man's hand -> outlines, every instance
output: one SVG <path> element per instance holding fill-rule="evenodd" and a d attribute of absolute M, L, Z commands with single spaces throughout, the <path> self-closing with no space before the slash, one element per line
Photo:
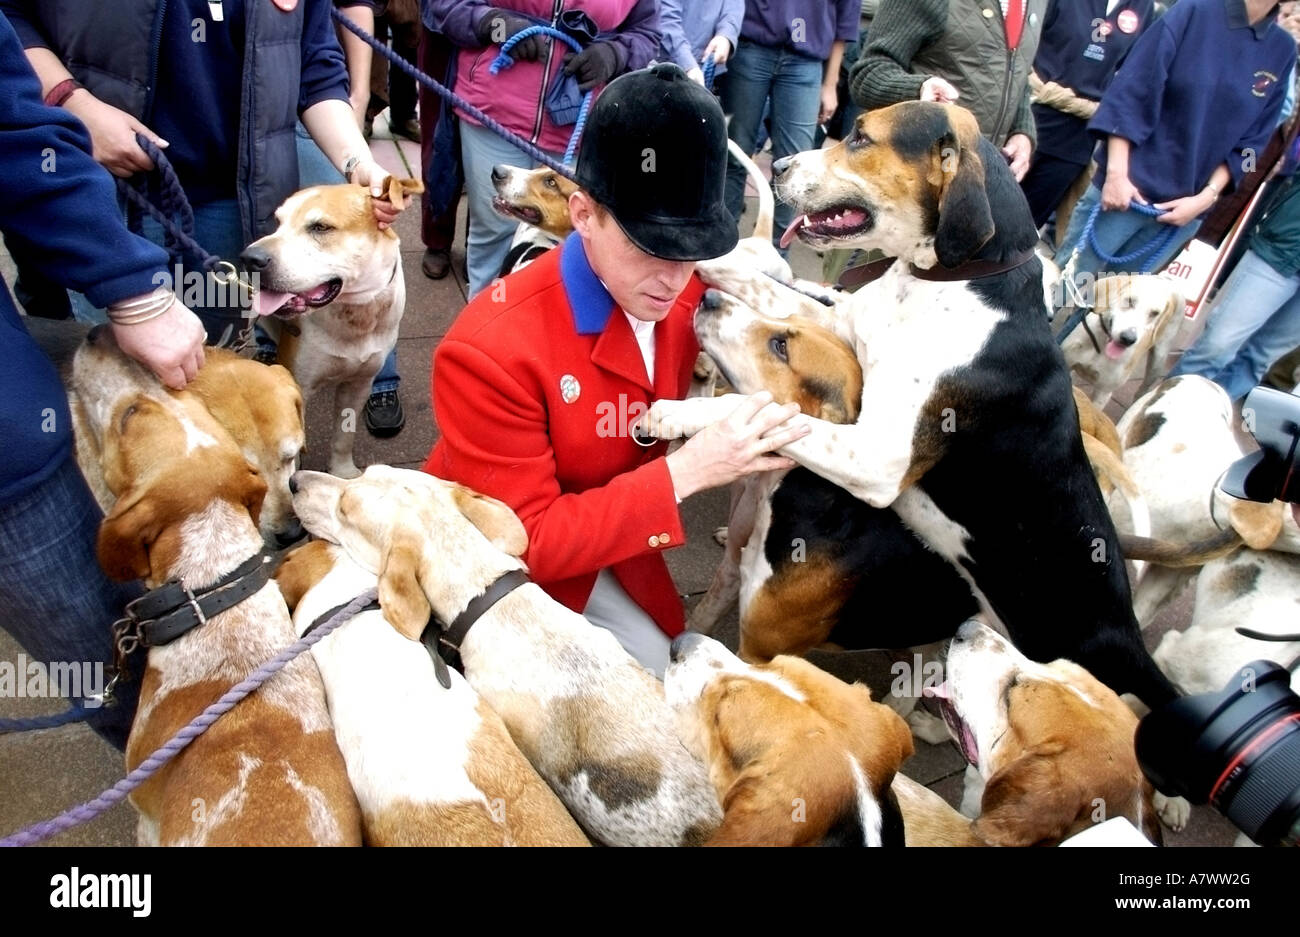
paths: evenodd
<path fill-rule="evenodd" d="M 715 35 L 709 42 L 704 51 L 705 60 L 712 53 L 715 66 L 722 65 L 727 62 L 731 53 L 731 43 L 725 36 L 719 35 Z"/>
<path fill-rule="evenodd" d="M 390 173 L 372 159 L 364 159 L 354 167 L 352 174 L 352 182 L 368 188 L 372 197 L 372 206 L 378 225 L 381 230 L 390 226 L 401 213 L 401 209 L 396 208 L 386 198 L 385 180 L 389 177 Z"/>
<path fill-rule="evenodd" d="M 1161 203 L 1155 203 L 1153 207 L 1166 212 L 1156 217 L 1157 221 L 1179 227 L 1183 226 L 1199 217 L 1213 206 L 1215 200 L 1213 196 L 1203 190 L 1195 195 L 1184 197 Z"/>
<path fill-rule="evenodd" d="M 931 76 L 922 84 L 919 95 L 919 100 L 940 103 L 953 103 L 957 101 L 960 95 L 957 89 L 949 82 L 937 76 Z"/>
<path fill-rule="evenodd" d="M 1101 196 L 1101 206 L 1104 211 L 1127 211 L 1132 201 L 1137 201 L 1146 205 L 1146 200 L 1131 182 L 1126 175 L 1107 173 Z"/>
<path fill-rule="evenodd" d="M 579 53 L 570 53 L 564 56 L 563 61 L 565 74 L 578 77 L 578 90 L 585 94 L 597 86 L 607 83 L 621 71 L 622 67 L 617 47 L 608 41 L 594 41 Z"/>
<path fill-rule="evenodd" d="M 156 318 L 134 325 L 111 324 L 114 339 L 122 351 L 149 369 L 168 387 L 179 390 L 194 378 L 204 361 L 205 329 L 195 314 L 178 300 L 174 300 L 170 309 Z"/>
<path fill-rule="evenodd" d="M 129 114 L 99 100 L 84 89 L 77 89 L 64 103 L 65 109 L 80 119 L 90 133 L 93 145 L 93 158 L 117 177 L 128 178 L 137 172 L 152 170 L 153 164 L 137 143 L 135 136 L 137 131 L 164 150 L 169 144 Z"/>
<path fill-rule="evenodd" d="M 821 90 L 820 103 L 817 121 L 818 124 L 826 124 L 834 114 L 838 105 L 837 89 L 835 84 L 827 83 L 822 86 Z"/>
<path fill-rule="evenodd" d="M 1009 166 L 1017 182 L 1021 181 L 1029 169 L 1033 147 L 1029 137 L 1022 133 L 1015 133 L 1008 137 L 1002 152 L 1009 159 Z"/>
<path fill-rule="evenodd" d="M 703 429 L 666 458 L 676 495 L 683 499 L 696 492 L 724 485 L 753 473 L 792 468 L 795 464 L 791 459 L 772 454 L 782 447 L 807 435 L 811 428 L 796 404 L 776 405 L 768 392 L 760 392 L 744 399 L 728 417 Z"/>

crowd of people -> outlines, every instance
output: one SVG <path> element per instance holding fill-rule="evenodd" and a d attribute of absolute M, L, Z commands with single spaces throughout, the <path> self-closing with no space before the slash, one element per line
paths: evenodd
<path fill-rule="evenodd" d="M 726 136 L 751 153 L 770 139 L 774 159 L 813 147 L 838 115 L 916 99 L 966 106 L 1021 182 L 1036 223 L 1062 232 L 1057 262 L 1076 273 L 1160 269 L 1184 247 L 1224 193 L 1273 172 L 1272 191 L 1202 336 L 1177 369 L 1210 377 L 1239 398 L 1300 338 L 1300 199 L 1295 198 L 1295 4 L 1258 0 L 898 0 L 567 0 L 422 0 L 418 8 L 392 0 L 332 0 L 363 29 L 391 34 L 393 48 L 499 124 L 556 160 L 564 159 L 583 95 L 598 95 L 574 166 L 581 188 L 570 203 L 575 234 L 515 280 L 508 303 L 491 295 L 516 224 L 493 209 L 493 166 L 533 167 L 533 159 L 469 113 L 410 83 L 396 66 L 379 75 L 370 47 L 333 23 L 330 0 L 122 0 L 112 5 L 0 0 L 0 124 L 8 142 L 0 158 L 0 228 L 20 273 L 14 290 L 28 315 L 108 321 L 122 349 L 178 389 L 202 366 L 204 342 L 243 322 L 238 307 L 185 306 L 155 280 L 170 269 L 163 230 L 146 221 L 133 234 L 113 184 L 153 168 L 137 134 L 165 152 L 194 210 L 196 241 L 226 259 L 275 228 L 274 209 L 302 184 L 344 181 L 371 187 L 378 224 L 396 221 L 365 134 L 382 106 L 393 134 L 419 139 L 427 191 L 421 205 L 422 272 L 435 280 L 450 273 L 458 205 L 465 198 L 468 305 L 436 351 L 433 402 L 442 436 L 426 468 L 507 501 L 528 527 L 533 574 L 554 597 L 612 630 L 639 661 L 660 673 L 684 616 L 661 553 L 684 539 L 678 504 L 692 493 L 787 463 L 775 451 L 803 431 L 791 410 L 761 397 L 670 455 L 625 436 L 596 442 L 577 397 L 646 400 L 684 394 L 697 350 L 689 319 L 701 289 L 693 264 L 731 249 L 743 205 L 744 172 L 725 158 Z M 0 468 L 0 619 L 34 658 L 110 660 L 107 625 L 137 589 L 108 583 L 92 557 L 98 509 L 75 469 L 63 389 L 5 290 L 0 290 L 4 455 Z M 394 354 L 376 379 L 365 422 L 376 436 L 399 432 L 404 421 Z M 118 745 L 129 727 L 130 704 L 102 712 L 92 724 Z M 576 46 L 533 32 L 512 44 L 508 69 L 492 71 L 502 46 L 537 24 L 562 30 Z M 1091 179 L 1068 218 L 1057 210 L 1067 191 L 1087 173 Z M 667 139 L 656 174 L 641 172 L 644 146 Z M 1274 137 L 1285 154 L 1274 166 L 1259 162 Z M 274 361 L 274 344 L 259 336 L 258 356 Z M 791 222 L 789 207 L 777 206 L 778 233 Z M 630 537 L 650 517 L 655 536 Z"/>

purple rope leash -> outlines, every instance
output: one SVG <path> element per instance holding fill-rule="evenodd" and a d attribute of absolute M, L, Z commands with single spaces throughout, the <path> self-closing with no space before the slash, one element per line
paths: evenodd
<path fill-rule="evenodd" d="M 462 99 L 428 75 L 406 61 L 342 14 L 336 7 L 331 7 L 331 14 L 337 22 L 389 59 L 390 63 L 401 69 L 454 106 L 460 109 L 537 161 L 556 171 L 568 179 L 573 180 L 573 169 L 556 160 L 551 156 L 517 135 L 477 108 Z"/>
<path fill-rule="evenodd" d="M 363 608 L 376 599 L 377 590 L 372 588 L 358 596 L 319 627 L 270 659 L 201 713 L 119 782 L 96 797 L 57 816 L 40 822 L 0 840 L 0 848 L 31 845 L 91 820 L 119 802 L 151 777 L 201 735 L 222 715 L 280 671 L 286 665 L 354 616 Z"/>

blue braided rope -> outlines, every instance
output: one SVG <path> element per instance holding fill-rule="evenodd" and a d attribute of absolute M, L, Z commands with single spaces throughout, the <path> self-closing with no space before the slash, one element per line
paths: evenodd
<path fill-rule="evenodd" d="M 280 671 L 290 662 L 356 615 L 376 598 L 378 590 L 371 588 L 355 598 L 323 624 L 276 655 L 223 695 L 155 751 L 123 779 L 97 797 L 50 819 L 41 821 L 0 840 L 0 848 L 31 845 L 91 820 L 122 800 L 183 751 L 192 741 L 200 736 L 222 715 Z"/>
<path fill-rule="evenodd" d="M 712 91 L 714 81 L 716 65 L 713 54 L 710 52 L 705 58 L 702 64 L 702 68 L 704 79 L 706 89 Z"/>
<path fill-rule="evenodd" d="M 206 251 L 194 238 L 194 217 L 192 207 L 172 166 L 157 146 L 141 134 L 136 133 L 137 143 L 154 164 L 157 181 L 160 206 L 155 206 L 139 188 L 122 179 L 118 180 L 119 189 L 136 209 L 145 211 L 163 227 L 166 234 L 166 248 L 174 260 L 179 259 L 180 247 L 200 258 L 203 268 L 211 272 L 222 259 Z"/>
<path fill-rule="evenodd" d="M 573 179 L 573 170 L 503 126 L 497 121 L 462 99 L 428 75 L 405 60 L 351 21 L 336 8 L 331 5 L 331 14 L 336 21 L 381 54 L 388 58 L 391 64 L 406 72 L 418 82 L 514 145 L 536 161 L 549 167 L 569 179 Z"/>
<path fill-rule="evenodd" d="M 65 711 L 57 714 L 20 719 L 0 719 L 0 735 L 53 728 L 85 720 L 95 711 L 87 708 L 74 705 Z"/>
<path fill-rule="evenodd" d="M 501 45 L 499 53 L 489 67 L 490 74 L 496 75 L 502 70 L 513 65 L 515 60 L 508 54 L 518 43 L 535 35 L 542 35 L 565 42 L 576 52 L 582 52 L 582 46 L 577 40 L 560 30 L 544 25 L 534 25 L 518 32 Z M 575 126 L 570 136 L 563 159 L 565 166 L 573 166 L 578 144 L 585 125 L 593 96 L 592 92 L 588 91 L 583 98 Z"/>
<path fill-rule="evenodd" d="M 1106 253 L 1098 244 L 1095 232 L 1095 226 L 1100 214 L 1101 208 L 1100 201 L 1093 209 L 1084 228 L 1082 239 L 1100 259 L 1110 266 L 1120 266 L 1128 264 L 1149 253 L 1150 255 L 1137 272 L 1148 273 L 1155 260 L 1177 234 L 1177 227 L 1172 225 L 1142 246 L 1127 254 L 1117 256 Z M 1164 211 L 1136 201 L 1132 201 L 1128 210 L 1153 218 L 1165 213 Z"/>

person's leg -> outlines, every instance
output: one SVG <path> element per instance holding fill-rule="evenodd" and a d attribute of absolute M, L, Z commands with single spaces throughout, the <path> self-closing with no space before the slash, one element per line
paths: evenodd
<path fill-rule="evenodd" d="M 450 270 L 450 251 L 454 238 L 458 197 L 439 216 L 432 213 L 430 200 L 427 195 L 421 197 L 421 239 L 426 249 L 422 264 L 423 273 L 432 279 L 443 279 Z M 441 97 L 421 84 L 418 88 L 421 138 L 421 179 L 430 179 L 431 165 L 434 159 L 434 133 L 441 119 L 443 102 Z M 447 42 L 421 26 L 418 53 L 418 66 L 425 73 L 436 77 L 445 75 L 452 51 Z"/>
<path fill-rule="evenodd" d="M 1245 343 L 1229 366 L 1221 373 L 1217 381 L 1228 393 L 1232 400 L 1240 399 L 1261 382 L 1273 364 L 1300 345 L 1300 277 L 1291 277 L 1292 295 Z"/>
<path fill-rule="evenodd" d="M 1046 223 L 1074 182 L 1086 167 L 1042 153 L 1034 155 L 1029 171 L 1021 183 L 1021 187 L 1029 203 L 1036 227 L 1040 228 Z"/>
<path fill-rule="evenodd" d="M 217 343 L 229 328 L 232 340 L 245 325 L 252 311 L 243 305 L 240 290 L 220 284 L 210 275 L 205 275 L 201 261 L 197 256 L 185 254 L 180 281 L 172 284 L 177 296 L 198 315 L 208 333 L 208 342 Z M 237 260 L 245 245 L 237 200 L 229 199 L 194 206 L 194 240 L 209 253 L 225 260 Z M 164 230 L 153 218 L 145 217 L 142 222 L 142 234 L 156 244 L 165 244 Z"/>
<path fill-rule="evenodd" d="M 388 90 L 390 106 L 390 125 L 395 135 L 414 140 L 419 139 L 419 127 L 416 117 L 416 88 L 414 79 L 404 70 L 389 63 L 388 70 Z M 396 24 L 392 29 L 392 49 L 408 62 L 415 64 L 419 26 L 415 23 Z"/>
<path fill-rule="evenodd" d="M 469 295 L 471 299 L 498 277 L 518 224 L 515 220 L 499 214 L 491 205 L 495 190 L 491 179 L 492 167 L 498 163 L 523 168 L 533 168 L 535 164 L 530 157 L 488 129 L 462 120 L 460 126 L 462 160 L 465 173 L 469 220 L 469 232 L 466 251 L 469 282 Z"/>
<path fill-rule="evenodd" d="M 1295 280 L 1278 272 L 1248 249 L 1232 272 L 1207 314 L 1206 325 L 1200 336 L 1170 372 L 1170 376 L 1193 374 L 1214 380 L 1229 367 L 1252 335 L 1267 323 L 1274 314 L 1293 297 L 1296 287 Z"/>
<path fill-rule="evenodd" d="M 777 51 L 740 39 L 735 53 L 729 61 L 721 101 L 724 112 L 729 116 L 728 134 L 746 154 L 754 154 L 765 103 L 768 98 Z M 733 160 L 729 160 L 725 191 L 725 204 L 737 221 L 743 213 L 745 184 L 747 175 L 744 169 Z"/>
<path fill-rule="evenodd" d="M 635 604 L 608 569 L 601 569 L 583 614 L 592 624 L 610 631 L 629 654 L 662 681 L 668 663 L 670 640 L 641 608 Z"/>
<path fill-rule="evenodd" d="M 782 50 L 773 78 L 771 89 L 772 129 L 772 161 L 804 151 L 812 149 L 817 128 L 817 119 L 820 106 L 824 63 L 813 58 Z M 774 214 L 774 245 L 778 245 L 782 235 L 794 219 L 794 209 L 787 203 L 778 199 Z M 789 251 L 781 249 L 783 257 Z"/>
<path fill-rule="evenodd" d="M 15 501 L 0 506 L 0 623 L 33 658 L 46 664 L 58 661 L 76 665 L 79 674 L 88 663 L 94 684 L 113 662 L 111 626 L 128 602 L 142 593 L 138 583 L 119 584 L 108 580 L 96 561 L 95 544 L 102 515 L 71 455 L 51 477 Z M 132 679 L 121 682 L 115 692 L 116 705 L 98 708 L 87 722 L 92 729 L 118 748 L 124 748 L 136 707 L 143 661 L 138 657 L 132 661 Z M 83 696 L 103 691 L 103 686 L 81 687 Z"/>

